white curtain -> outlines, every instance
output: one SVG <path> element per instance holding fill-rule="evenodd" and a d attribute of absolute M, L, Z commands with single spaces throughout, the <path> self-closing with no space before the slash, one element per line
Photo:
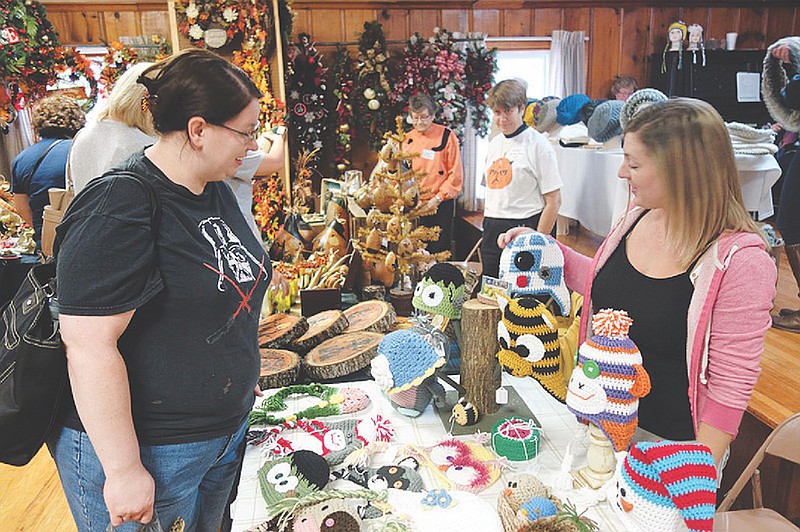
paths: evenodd
<path fill-rule="evenodd" d="M 14 158 L 23 150 L 34 143 L 32 131 L 30 113 L 28 108 L 25 108 L 18 113 L 17 119 L 9 125 L 9 129 L 7 133 L 0 132 L 0 174 L 4 175 L 10 182 L 11 178 L 11 168 Z"/>
<path fill-rule="evenodd" d="M 548 93 L 562 98 L 572 94 L 585 93 L 586 87 L 585 56 L 585 33 L 581 31 L 572 32 L 561 30 L 553 30 L 550 54 L 548 84 Z"/>
<path fill-rule="evenodd" d="M 461 156 L 463 165 L 464 175 L 462 191 L 457 201 L 458 205 L 462 211 L 474 212 L 482 210 L 483 206 L 479 204 L 479 200 L 476 193 L 477 183 L 476 155 L 475 154 L 477 141 L 478 138 L 475 130 L 472 125 L 472 109 L 468 108 L 465 121 L 464 138 L 464 142 L 461 147 Z"/>

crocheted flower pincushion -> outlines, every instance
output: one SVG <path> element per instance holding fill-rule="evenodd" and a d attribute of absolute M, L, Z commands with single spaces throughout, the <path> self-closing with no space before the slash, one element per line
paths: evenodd
<path fill-rule="evenodd" d="M 416 309 L 444 316 L 453 319 L 460 319 L 463 302 L 466 298 L 464 277 L 458 267 L 448 263 L 436 263 L 425 274 L 415 288 L 412 304 Z"/>
<path fill-rule="evenodd" d="M 498 325 L 497 333 L 500 349 L 496 355 L 501 366 L 513 375 L 519 377 L 532 376 L 558 401 L 564 403 L 566 398 L 565 380 L 562 375 L 561 354 L 556 319 L 541 302 L 532 297 L 523 297 L 510 299 L 500 296 L 497 301 L 501 309 L 501 321 Z"/>
<path fill-rule="evenodd" d="M 538 232 L 522 234 L 516 238 L 506 246 L 501 255 L 499 267 L 499 277 L 511 284 L 512 295 L 520 295 L 551 296 L 560 308 L 562 316 L 570 316 L 570 299 L 568 290 L 564 282 L 563 270 L 564 266 L 564 255 L 554 240 Z"/>
<path fill-rule="evenodd" d="M 655 530 L 667 532 L 683 530 L 712 532 L 717 484 L 717 472 L 713 456 L 706 445 L 694 442 L 659 441 L 661 442 L 641 442 L 632 446 L 627 456 L 619 463 L 608 493 L 610 504 L 625 525 L 626 529 L 632 531 L 646 531 Z"/>
<path fill-rule="evenodd" d="M 568 407 L 580 420 L 597 425 L 611 441 L 616 452 L 625 451 L 638 424 L 638 400 L 650 392 L 650 379 L 642 364 L 642 355 L 627 334 L 632 321 L 625 311 L 604 309 L 593 316 L 593 330 L 595 335 L 583 343 L 579 349 L 577 367 L 573 370 L 568 387 L 566 401 Z"/>
<path fill-rule="evenodd" d="M 436 351 L 421 334 L 410 330 L 398 330 L 386 335 L 378 346 L 377 355 L 371 362 L 371 373 L 380 389 L 385 391 L 393 406 L 405 415 L 413 417 L 420 415 L 434 397 L 438 399 L 444 397 L 444 389 L 434 375 L 436 369 L 445 364 L 444 354 Z"/>

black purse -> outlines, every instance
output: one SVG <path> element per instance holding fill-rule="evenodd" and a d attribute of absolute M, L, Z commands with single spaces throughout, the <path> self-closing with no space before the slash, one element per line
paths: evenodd
<path fill-rule="evenodd" d="M 28 273 L 14 297 L 2 311 L 0 326 L 0 444 L 0 462 L 17 466 L 25 465 L 35 456 L 54 426 L 67 381 L 66 353 L 61 338 L 58 323 L 58 309 L 56 291 L 56 261 L 34 266 Z M 131 172 L 113 172 L 114 176 L 124 175 L 139 182 L 146 191 L 151 209 L 151 227 L 155 237 L 160 222 L 161 210 L 160 202 L 152 185 L 145 179 Z"/>

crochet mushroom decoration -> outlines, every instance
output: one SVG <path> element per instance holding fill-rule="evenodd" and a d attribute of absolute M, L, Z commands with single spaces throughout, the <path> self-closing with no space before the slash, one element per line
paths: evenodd
<path fill-rule="evenodd" d="M 579 347 L 578 364 L 572 373 L 567 390 L 566 405 L 581 421 L 596 424 L 612 442 L 615 452 L 625 451 L 638 425 L 638 400 L 650 392 L 650 378 L 643 366 L 641 353 L 628 335 L 629 328 L 633 321 L 623 310 L 603 309 L 593 316 L 593 330 L 595 334 Z"/>

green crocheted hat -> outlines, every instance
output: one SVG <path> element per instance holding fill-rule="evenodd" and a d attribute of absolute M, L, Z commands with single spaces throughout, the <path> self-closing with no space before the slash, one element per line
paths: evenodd
<path fill-rule="evenodd" d="M 428 270 L 416 287 L 412 303 L 416 309 L 447 317 L 453 319 L 461 319 L 462 302 L 466 299 L 464 277 L 458 267 L 448 263 L 436 263 Z"/>

